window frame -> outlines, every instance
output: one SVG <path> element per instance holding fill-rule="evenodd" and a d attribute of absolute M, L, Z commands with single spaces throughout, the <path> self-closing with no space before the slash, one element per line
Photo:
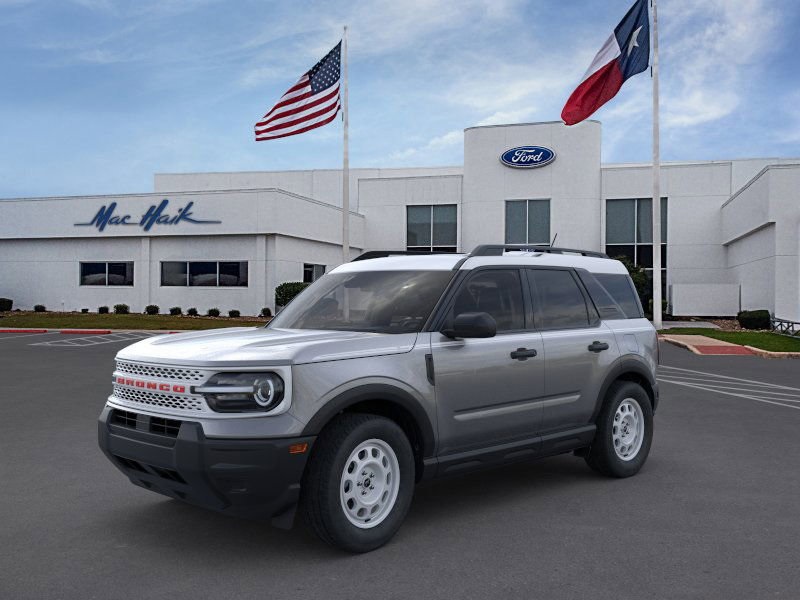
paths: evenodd
<path fill-rule="evenodd" d="M 313 283 L 326 274 L 327 269 L 327 265 L 314 263 L 303 263 L 303 277 L 302 279 L 303 283 Z M 306 271 L 310 269 L 311 273 L 311 280 L 306 282 Z M 316 268 L 319 267 L 323 270 L 317 277 L 316 273 Z"/>
<path fill-rule="evenodd" d="M 95 287 L 99 288 L 110 287 L 124 287 L 131 288 L 135 286 L 135 261 L 115 260 L 108 261 L 92 260 L 79 260 L 78 283 L 79 287 Z M 85 264 L 105 264 L 105 284 L 86 284 L 82 283 L 82 266 Z M 131 271 L 131 284 L 109 284 L 109 266 L 111 263 L 130 265 Z"/>
<path fill-rule="evenodd" d="M 668 232 L 669 196 L 661 196 L 660 206 L 663 213 L 661 221 L 661 235 L 663 240 L 656 244 L 653 239 L 652 230 L 651 231 L 651 242 L 638 242 L 639 209 L 640 201 L 649 200 L 651 204 L 651 216 L 652 214 L 652 197 L 624 197 L 606 198 L 604 206 L 604 251 L 609 257 L 614 258 L 613 251 L 609 252 L 609 248 L 620 247 L 633 247 L 633 261 L 635 266 L 639 266 L 639 246 L 650 247 L 653 254 L 657 244 L 663 260 L 661 261 L 662 281 L 662 288 L 666 289 L 667 284 L 668 244 Z M 627 201 L 634 200 L 633 228 L 634 234 L 633 242 L 621 243 L 615 242 L 609 244 L 607 240 L 608 230 L 608 203 L 615 201 Z M 652 279 L 653 266 L 643 268 Z"/>
<path fill-rule="evenodd" d="M 221 260 L 163 260 L 159 261 L 159 287 L 174 288 L 192 288 L 215 289 L 221 288 L 226 289 L 250 288 L 250 279 L 249 260 L 219 259 Z M 247 281 L 245 285 L 220 285 L 220 263 L 237 263 L 246 265 L 247 275 Z M 215 285 L 191 285 L 190 279 L 191 275 L 190 267 L 191 263 L 214 263 L 216 268 Z M 164 265 L 170 263 L 185 264 L 185 279 L 183 284 L 172 285 L 170 284 L 164 284 Z"/>
<path fill-rule="evenodd" d="M 405 233 L 405 246 L 407 251 L 427 252 L 454 253 L 458 253 L 459 227 L 459 207 L 458 203 L 445 203 L 441 204 L 405 204 L 406 222 Z M 438 245 L 434 243 L 434 207 L 454 207 L 456 215 L 456 237 L 454 245 Z M 409 245 L 408 232 L 408 227 L 409 223 L 408 218 L 410 208 L 428 208 L 430 217 L 429 219 L 430 245 Z"/>
<path fill-rule="evenodd" d="M 523 244 L 545 246 L 550 246 L 552 239 L 552 215 L 551 211 L 552 205 L 552 198 L 511 198 L 504 201 L 504 239 L 506 244 Z M 530 241 L 530 202 L 546 202 L 548 209 L 548 218 L 547 229 L 548 235 L 546 240 L 542 242 Z M 517 202 L 525 202 L 525 242 L 512 242 L 508 240 L 508 204 Z"/>

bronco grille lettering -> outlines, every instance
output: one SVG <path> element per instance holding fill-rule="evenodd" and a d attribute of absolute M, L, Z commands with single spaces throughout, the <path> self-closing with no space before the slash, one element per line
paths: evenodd
<path fill-rule="evenodd" d="M 151 390 L 155 390 L 163 392 L 186 393 L 186 386 L 176 384 L 152 382 L 130 378 L 119 376 L 114 378 L 114 383 L 125 386 Z"/>

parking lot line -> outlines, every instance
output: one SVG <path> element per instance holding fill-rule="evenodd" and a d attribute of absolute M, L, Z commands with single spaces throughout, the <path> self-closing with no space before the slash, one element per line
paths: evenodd
<path fill-rule="evenodd" d="M 41 332 L 37 333 L 16 332 L 15 331 L 16 335 L 11 335 L 0 337 L 0 340 L 11 339 L 15 339 L 41 336 L 46 335 L 53 335 L 58 332 L 49 332 L 46 330 L 42 330 Z"/>
<path fill-rule="evenodd" d="M 700 379 L 723 380 L 729 380 L 737 382 L 753 384 L 764 387 L 768 387 L 786 389 L 794 391 L 800 391 L 800 388 L 791 387 L 754 380 L 722 375 L 677 367 L 663 365 L 659 365 L 659 376 L 664 375 L 674 378 L 688 378 L 692 375 L 681 375 L 685 373 L 700 375 L 705 377 Z M 667 373 L 662 373 L 662 371 L 667 371 Z"/>
<path fill-rule="evenodd" d="M 660 381 L 667 383 L 672 383 L 676 385 L 683 386 L 700 390 L 714 392 L 720 394 L 732 396 L 785 407 L 800 410 L 800 406 L 793 405 L 748 394 L 742 394 L 723 390 L 713 386 L 690 384 L 678 381 L 672 381 L 667 379 L 659 378 Z"/>
<path fill-rule="evenodd" d="M 57 340 L 32 343 L 31 346 L 70 347 L 84 347 L 110 343 L 116 343 L 128 341 L 132 342 L 155 336 L 161 334 L 152 332 L 123 332 L 66 339 L 62 336 Z"/>

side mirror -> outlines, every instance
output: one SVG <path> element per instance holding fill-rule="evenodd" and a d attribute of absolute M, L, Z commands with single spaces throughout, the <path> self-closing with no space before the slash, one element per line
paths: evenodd
<path fill-rule="evenodd" d="M 484 312 L 468 312 L 457 315 L 451 328 L 443 329 L 441 333 L 450 338 L 490 338 L 496 335 L 497 327 L 496 322 L 492 316 Z"/>

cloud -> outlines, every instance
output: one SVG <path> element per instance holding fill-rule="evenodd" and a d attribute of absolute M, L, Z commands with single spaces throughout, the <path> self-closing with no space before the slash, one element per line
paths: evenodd
<path fill-rule="evenodd" d="M 718 120 L 731 114 L 739 107 L 748 90 L 747 70 L 775 49 L 779 17 L 773 3 L 765 0 L 708 0 L 701 2 L 690 0 L 676 0 L 665 5 L 664 13 L 666 26 L 663 33 L 664 80 L 663 119 L 665 127 L 690 127 Z"/>
<path fill-rule="evenodd" d="M 394 153 L 389 156 L 389 160 L 394 163 L 407 161 L 412 158 L 416 160 L 427 158 L 441 150 L 456 147 L 463 144 L 463 130 L 453 130 L 441 135 L 433 138 L 423 145 L 415 147 L 411 147 Z"/>

